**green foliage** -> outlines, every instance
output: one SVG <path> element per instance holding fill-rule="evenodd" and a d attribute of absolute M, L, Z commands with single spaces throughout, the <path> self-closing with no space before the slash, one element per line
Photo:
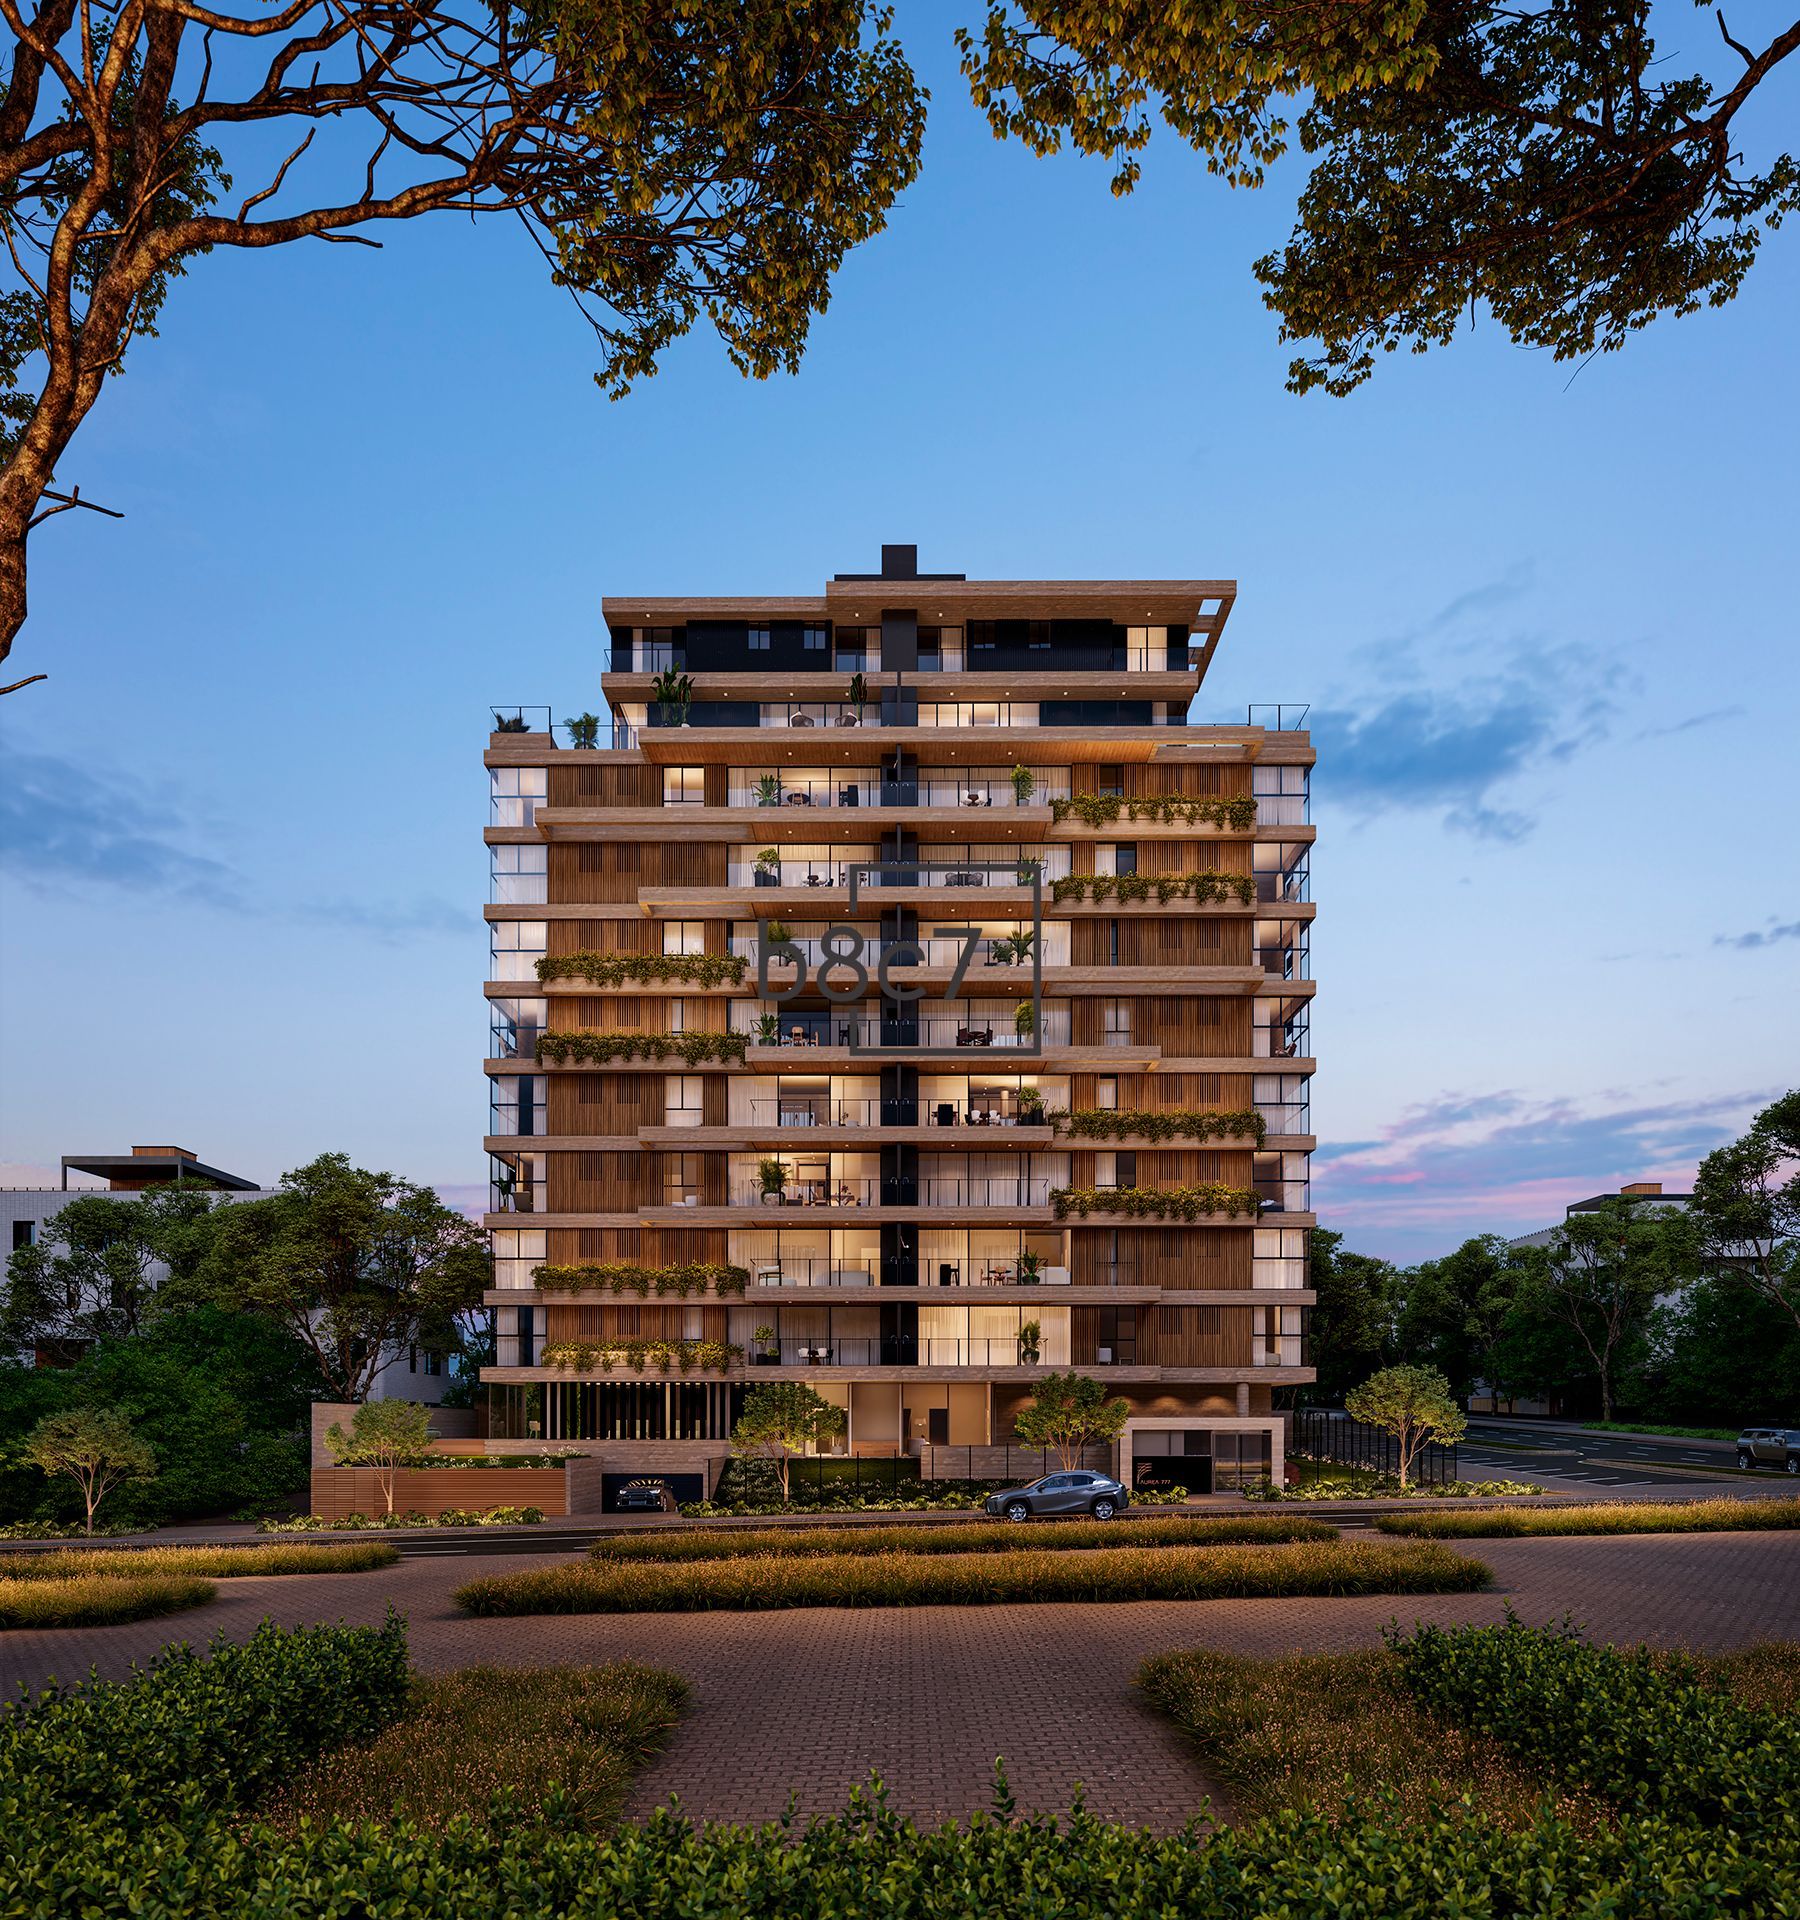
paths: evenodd
<path fill-rule="evenodd" d="M 820 1526 L 622 1535 L 603 1540 L 590 1549 L 590 1559 L 604 1563 L 647 1561 L 670 1563 L 742 1558 L 903 1553 L 914 1555 L 1015 1552 L 1022 1548 L 1020 1528 L 1009 1522 L 974 1521 L 952 1525 L 929 1524 L 841 1527 Z M 1302 1516 L 1234 1516 L 1226 1517 L 1174 1517 L 1105 1522 L 1072 1518 L 1032 1528 L 1028 1543 L 1033 1552 L 1113 1550 L 1124 1544 L 1140 1547 L 1269 1544 L 1336 1540 L 1336 1528 Z"/>
<path fill-rule="evenodd" d="M 789 1175 L 788 1164 L 777 1157 L 761 1159 L 758 1164 L 758 1173 L 761 1190 L 765 1196 L 777 1196 L 784 1192 Z"/>
<path fill-rule="evenodd" d="M 711 986 L 742 983 L 748 963 L 739 956 L 704 954 L 636 954 L 583 950 L 564 955 L 542 956 L 534 963 L 540 983 L 558 979 L 577 979 L 601 987 L 671 983 Z"/>
<path fill-rule="evenodd" d="M 282 1327 L 313 1355 L 330 1397 L 352 1402 L 366 1400 L 369 1387 L 394 1354 L 415 1343 L 440 1353 L 458 1349 L 463 1320 L 478 1313 L 493 1270 L 486 1235 L 441 1201 L 431 1189 L 389 1173 L 366 1172 L 334 1152 L 283 1176 L 280 1192 L 268 1199 L 220 1209 L 210 1249 L 190 1289 L 200 1302 L 261 1316 Z"/>
<path fill-rule="evenodd" d="M 155 1481 L 125 1483 L 109 1501 L 108 1513 L 141 1527 L 280 1504 L 303 1492 L 307 1481 L 305 1429 L 310 1402 L 323 1386 L 311 1355 L 282 1328 L 260 1317 L 204 1307 L 158 1313 L 142 1337 L 104 1340 L 71 1367 L 51 1369 L 0 1364 L 0 1441 L 18 1438 L 46 1413 L 80 1405 L 120 1408 L 156 1453 L 161 1467 Z M 69 1497 L 16 1460 L 16 1450 L 0 1447 L 0 1515 L 49 1521 L 70 1512 Z"/>
<path fill-rule="evenodd" d="M 665 1672 L 628 1662 L 566 1668 L 477 1667 L 415 1679 L 411 1709 L 366 1746 L 321 1756 L 287 1785 L 261 1815 L 270 1825 L 291 1834 L 300 1822 L 405 1821 L 438 1831 L 461 1819 L 484 1822 L 495 1816 L 495 1796 L 503 1796 L 507 1818 L 553 1821 L 560 1831 L 605 1829 L 615 1820 L 634 1773 L 674 1726 L 687 1693 L 687 1683 Z"/>
<path fill-rule="evenodd" d="M 1489 1583 L 1488 1568 L 1433 1544 L 1332 1543 L 1283 1546 L 1119 1547 L 1072 1553 L 1025 1547 L 1001 1553 L 846 1555 L 805 1558 L 749 1556 L 716 1561 L 588 1563 L 478 1579 L 457 1590 L 454 1601 L 466 1612 L 487 1618 L 540 1614 L 750 1611 L 811 1606 L 864 1607 L 1249 1598 L 1475 1592 Z"/>
<path fill-rule="evenodd" d="M 1130 1413 L 1130 1403 L 1121 1398 L 1107 1399 L 1105 1386 L 1095 1377 L 1071 1372 L 1051 1372 L 1034 1386 L 1032 1398 L 1014 1417 L 1015 1434 L 1027 1445 L 1055 1450 L 1064 1470 L 1075 1468 L 1084 1449 L 1116 1442 Z"/>
<path fill-rule="evenodd" d="M 1391 1262 L 1345 1249 L 1341 1232 L 1319 1227 L 1310 1232 L 1308 1283 L 1317 1296 L 1310 1318 L 1310 1349 L 1315 1365 L 1317 1391 L 1328 1396 L 1340 1395 L 1394 1357 L 1392 1326 L 1401 1277 Z"/>
<path fill-rule="evenodd" d="M 1014 1011 L 1015 1032 L 1023 1038 L 1032 1034 L 1037 1030 L 1037 1008 L 1031 1001 L 1024 1001 L 1017 1004 Z"/>
<path fill-rule="evenodd" d="M 1723 1498 L 1677 1503 L 1610 1503 L 1534 1510 L 1516 1508 L 1377 1516 L 1375 1523 L 1381 1532 L 1409 1537 L 1452 1538 L 1656 1534 L 1800 1529 L 1800 1499 L 1736 1500 Z"/>
<path fill-rule="evenodd" d="M 543 1510 L 533 1506 L 501 1506 L 482 1509 L 445 1508 L 434 1516 L 414 1511 L 367 1516 L 355 1512 L 333 1520 L 307 1514 L 260 1521 L 258 1530 L 265 1533 L 302 1533 L 437 1528 L 456 1528 L 493 1525 L 538 1524 L 546 1518 Z"/>
<path fill-rule="evenodd" d="M 214 1225 L 215 1191 L 201 1187 L 172 1186 L 126 1199 L 92 1194 L 72 1198 L 54 1217 L 39 1240 L 10 1254 L 0 1298 L 0 1352 L 42 1348 L 76 1354 L 93 1341 L 136 1336 L 149 1326 L 205 1258 Z M 158 1293 L 157 1269 L 168 1268 L 170 1282 Z"/>
<path fill-rule="evenodd" d="M 549 1031 L 539 1035 L 535 1052 L 539 1062 L 599 1064 L 641 1058 L 660 1060 L 673 1057 L 689 1064 L 743 1062 L 747 1040 L 743 1033 L 694 1031 L 672 1034 L 625 1031 Z"/>
<path fill-rule="evenodd" d="M 1688 1427 L 1679 1436 L 1734 1440 L 1745 1422 L 1800 1423 L 1800 1327 L 1778 1301 L 1733 1275 L 1708 1273 L 1652 1306 L 1645 1325 L 1646 1352 L 1641 1380 L 1628 1383 L 1625 1396 L 1643 1414 L 1665 1412 L 1683 1422 L 1717 1422 L 1716 1426 Z"/>
<path fill-rule="evenodd" d="M 1169 1108 L 1152 1110 L 1087 1108 L 1054 1113 L 1049 1117 L 1057 1131 L 1073 1138 L 1169 1140 L 1182 1139 L 1204 1140 L 1253 1138 L 1260 1146 L 1266 1135 L 1266 1122 L 1259 1109 L 1224 1110 Z"/>
<path fill-rule="evenodd" d="M 1258 816 L 1255 798 L 1195 798 L 1177 795 L 1156 795 L 1128 798 L 1081 794 L 1051 801 L 1053 819 L 1059 824 L 1072 817 L 1092 828 L 1114 825 L 1121 817 L 1133 822 L 1144 820 L 1170 824 L 1178 821 L 1191 825 L 1209 825 L 1244 832 L 1254 828 Z"/>
<path fill-rule="evenodd" d="M 1274 8 L 1212 0 L 1179 9 L 1096 0 L 990 0 L 983 35 L 958 31 L 965 75 L 996 133 L 1048 154 L 1063 142 L 1114 163 L 1114 192 L 1132 191 L 1155 113 L 1230 183 L 1255 186 L 1295 138 L 1312 163 L 1288 246 L 1255 265 L 1285 341 L 1318 340 L 1320 349 L 1290 363 L 1289 389 L 1347 393 L 1370 375 L 1377 354 L 1444 344 L 1481 301 L 1518 345 L 1550 349 L 1559 361 L 1615 349 L 1654 317 L 1728 303 L 1752 265 L 1762 236 L 1800 203 L 1800 170 L 1786 153 L 1754 171 L 1742 160 L 1734 117 L 1800 38 L 1785 22 L 1759 51 L 1728 43 L 1721 82 L 1668 65 L 1649 34 L 1650 0 L 1556 0 L 1531 8 L 1384 0 L 1349 8 Z M 1285 116 L 1288 101 L 1304 102 L 1295 128 Z"/>
<path fill-rule="evenodd" d="M 1019 762 L 1011 769 L 1010 780 L 1014 794 L 1015 804 L 1022 807 L 1029 803 L 1035 789 L 1036 777 L 1032 770 Z"/>
<path fill-rule="evenodd" d="M 748 1268 L 724 1263 L 693 1262 L 654 1266 L 625 1262 L 538 1265 L 531 1270 L 537 1287 L 548 1292 L 610 1291 L 615 1294 L 634 1293 L 640 1298 L 672 1295 L 683 1298 L 712 1292 L 720 1297 L 742 1297 L 749 1283 Z"/>
<path fill-rule="evenodd" d="M 1673 1818 L 1701 1829 L 1717 1827 L 1747 1842 L 1761 1836 L 1800 1865 L 1800 1787 L 1792 1767 L 1792 1722 L 1740 1703 L 1711 1684 L 1695 1664 L 1679 1657 L 1590 1645 L 1571 1631 L 1526 1629 L 1509 1613 L 1505 1627 L 1420 1627 L 1408 1638 L 1390 1638 L 1409 1689 L 1422 1704 L 1454 1725 L 1484 1727 L 1507 1749 L 1562 1782 L 1582 1786 L 1628 1816 Z"/>
<path fill-rule="evenodd" d="M 1345 1397 L 1346 1409 L 1354 1419 L 1368 1422 L 1393 1435 L 1398 1445 L 1397 1477 L 1402 1493 L 1407 1487 L 1412 1462 L 1422 1445 L 1454 1443 L 1466 1429 L 1466 1416 L 1451 1397 L 1447 1380 L 1434 1370 L 1410 1365 L 1397 1365 L 1379 1371 Z"/>
<path fill-rule="evenodd" d="M 1122 903 L 1144 903 L 1153 898 L 1163 906 L 1178 898 L 1190 899 L 1198 904 L 1234 901 L 1248 907 L 1255 899 L 1255 881 L 1249 874 L 1206 871 L 1182 874 L 1130 875 L 1073 874 L 1051 881 L 1051 893 L 1055 903 L 1092 901 L 1096 906 L 1113 897 Z"/>
<path fill-rule="evenodd" d="M 1234 1188 L 1217 1181 L 1184 1186 L 1117 1188 L 1051 1188 L 1050 1199 L 1057 1220 L 1074 1215 L 1084 1219 L 1091 1213 L 1122 1215 L 1137 1218 L 1171 1218 L 1189 1220 L 1217 1215 L 1256 1217 L 1261 1207 L 1255 1190 Z"/>
<path fill-rule="evenodd" d="M 825 1447 L 843 1433 L 847 1424 L 847 1410 L 799 1381 L 773 1381 L 750 1388 L 731 1437 L 734 1452 L 774 1461 L 784 1503 L 789 1499 L 791 1461 L 794 1455 Z"/>
<path fill-rule="evenodd" d="M 1741 1139 L 1704 1157 L 1697 1171 L 1687 1223 L 1695 1237 L 1695 1253 L 1710 1275 L 1746 1287 L 1767 1304 L 1783 1311 L 1800 1332 L 1800 1090 L 1791 1090 L 1758 1113 Z"/>
<path fill-rule="evenodd" d="M 581 715 L 565 719 L 564 726 L 570 737 L 571 748 L 578 750 L 591 750 L 597 747 L 601 722 L 599 717 L 585 710 Z"/>
<path fill-rule="evenodd" d="M 1290 1454 L 1289 1458 L 1304 1470 L 1298 1483 L 1280 1488 L 1268 1483 L 1244 1489 L 1243 1498 L 1268 1502 L 1413 1498 L 1483 1498 L 1542 1495 L 1546 1490 L 1540 1484 L 1509 1479 L 1470 1481 L 1461 1479 L 1423 1486 L 1411 1481 L 1403 1487 L 1394 1475 L 1311 1462 Z"/>
<path fill-rule="evenodd" d="M 216 1589 L 210 1580 L 181 1575 L 132 1573 L 109 1575 L 91 1573 L 54 1578 L 23 1579 L 0 1576 L 0 1630 L 100 1627 L 159 1617 L 207 1604 L 216 1597 Z"/>
<path fill-rule="evenodd" d="M 16 1581 L 69 1579 L 84 1575 L 126 1580 L 146 1574 L 195 1576 L 216 1578 L 361 1571 L 393 1565 L 400 1557 L 394 1548 L 373 1544 L 318 1548 L 279 1545 L 211 1546 L 154 1546 L 145 1548 L 65 1549 L 0 1555 L 0 1579 Z"/>
<path fill-rule="evenodd" d="M 15 1824 L 29 1820 L 72 1841 L 70 1826 L 102 1822 L 113 1840 L 253 1804 L 312 1755 L 371 1737 L 404 1712 L 409 1680 L 404 1624 L 391 1610 L 383 1628 L 327 1627 L 285 1630 L 266 1622 L 241 1646 L 219 1638 L 202 1658 L 184 1644 L 171 1647 L 124 1683 L 94 1680 L 27 1698 L 0 1717 L 0 1801 Z"/>
<path fill-rule="evenodd" d="M 109 1493 L 127 1482 L 154 1479 L 158 1460 L 152 1448 L 136 1433 L 125 1413 L 113 1408 L 74 1407 L 44 1416 L 31 1430 L 20 1447 L 21 1458 L 50 1477 L 74 1480 L 84 1503 L 86 1532 L 91 1535 L 99 1508 Z"/>
<path fill-rule="evenodd" d="M 357 1405 L 349 1430 L 336 1421 L 325 1432 L 324 1441 L 337 1465 L 373 1468 L 389 1514 L 394 1510 L 396 1475 L 399 1469 L 424 1465 L 430 1460 L 432 1434 L 427 1408 L 402 1400 L 381 1400 Z"/>
<path fill-rule="evenodd" d="M 620 1362 L 634 1372 L 674 1370 L 683 1373 L 698 1369 L 726 1373 L 733 1363 L 742 1363 L 744 1355 L 741 1345 L 711 1340 L 620 1339 L 589 1341 L 567 1341 L 548 1343 L 542 1350 L 542 1364 L 587 1373 L 610 1373 Z"/>

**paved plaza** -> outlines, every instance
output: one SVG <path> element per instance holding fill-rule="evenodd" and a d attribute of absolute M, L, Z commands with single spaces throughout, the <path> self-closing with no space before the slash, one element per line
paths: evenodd
<path fill-rule="evenodd" d="M 1571 1615 L 1598 1638 L 1716 1650 L 1800 1635 L 1800 1534 L 1746 1534 L 1472 1541 L 1464 1548 L 1494 1567 L 1495 1588 L 1478 1596 L 880 1609 L 474 1620 L 455 1612 L 449 1595 L 464 1578 L 547 1564 L 546 1555 L 412 1558 L 372 1574 L 226 1580 L 215 1605 L 186 1616 L 105 1629 L 0 1634 L 0 1685 L 79 1675 L 91 1664 L 112 1677 L 174 1638 L 244 1637 L 265 1614 L 289 1625 L 325 1620 L 378 1622 L 389 1599 L 407 1615 L 415 1660 L 426 1669 L 638 1659 L 677 1671 L 693 1686 L 690 1710 L 664 1752 L 641 1776 L 631 1811 L 641 1814 L 675 1794 L 693 1815 L 754 1821 L 779 1816 L 791 1791 L 803 1813 L 839 1809 L 851 1787 L 879 1772 L 897 1808 L 926 1820 L 970 1813 L 988 1803 L 994 1757 L 1003 1756 L 1020 1807 L 1061 1812 L 1081 1782 L 1094 1812 L 1140 1824 L 1180 1825 L 1210 1791 L 1180 1739 L 1138 1699 L 1131 1678 L 1146 1654 L 1196 1644 L 1255 1655 L 1373 1645 L 1388 1621 L 1499 1621 L 1507 1601 L 1532 1624 Z"/>

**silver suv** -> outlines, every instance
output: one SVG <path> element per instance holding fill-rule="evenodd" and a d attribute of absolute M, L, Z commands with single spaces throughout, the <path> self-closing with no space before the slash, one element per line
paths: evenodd
<path fill-rule="evenodd" d="M 1800 1429 L 1770 1428 L 1753 1428 L 1742 1431 L 1737 1442 L 1737 1466 L 1746 1470 L 1766 1466 L 1784 1470 L 1791 1475 L 1800 1476 Z"/>
<path fill-rule="evenodd" d="M 1019 1523 L 1036 1516 L 1071 1516 L 1081 1514 L 1108 1521 L 1129 1504 L 1129 1496 L 1120 1481 L 1091 1471 L 1069 1471 L 1050 1474 L 1028 1485 L 990 1495 L 984 1503 L 986 1512 Z"/>

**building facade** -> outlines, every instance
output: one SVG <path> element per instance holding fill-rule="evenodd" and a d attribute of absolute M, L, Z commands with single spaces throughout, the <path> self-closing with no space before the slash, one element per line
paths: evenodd
<path fill-rule="evenodd" d="M 1132 1406 L 1119 1464 L 1135 1480 L 1228 1485 L 1281 1471 L 1276 1387 L 1306 1382 L 1310 1041 L 1309 736 L 1283 725 L 1197 726 L 1187 719 L 1236 597 L 1232 582 L 993 582 L 919 573 L 912 548 L 884 548 L 880 575 L 837 575 L 820 595 L 787 599 L 609 599 L 608 720 L 593 744 L 565 745 L 543 713 L 505 712 L 489 742 L 491 1195 L 498 1364 L 485 1371 L 496 1436 L 597 1444 L 613 1470 L 669 1471 L 719 1460 L 749 1384 L 795 1376 L 845 1408 L 845 1451 L 919 1456 L 927 1474 L 979 1471 L 1046 1370 L 1091 1371 Z"/>

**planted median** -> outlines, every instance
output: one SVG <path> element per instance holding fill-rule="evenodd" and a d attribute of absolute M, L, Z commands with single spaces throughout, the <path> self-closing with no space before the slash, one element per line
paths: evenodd
<path fill-rule="evenodd" d="M 1072 1520 L 1025 1530 L 1009 1522 L 952 1525 L 719 1529 L 623 1536 L 599 1543 L 590 1552 L 598 1562 L 696 1562 L 762 1556 L 788 1558 L 895 1553 L 934 1555 L 1028 1551 L 1114 1550 L 1125 1547 L 1279 1544 L 1336 1540 L 1336 1528 L 1304 1517 L 1235 1516 L 1221 1519 L 1153 1519 L 1125 1523 Z"/>
<path fill-rule="evenodd" d="M 766 1553 L 695 1562 L 605 1561 L 474 1580 L 458 1590 L 455 1600 L 468 1613 L 487 1616 L 909 1606 L 1452 1593 L 1480 1590 L 1491 1578 L 1488 1567 L 1433 1543 L 1331 1543 L 1283 1546 L 1115 1547 L 1072 1553 L 1032 1547 L 1003 1552 L 951 1554 L 897 1552 L 788 1557 Z"/>
<path fill-rule="evenodd" d="M 1535 1510 L 1517 1508 L 1382 1515 L 1374 1523 L 1382 1533 L 1424 1539 L 1643 1534 L 1800 1529 L 1800 1498 L 1764 1500 L 1717 1499 L 1679 1503 L 1604 1503 L 1559 1509 Z"/>

